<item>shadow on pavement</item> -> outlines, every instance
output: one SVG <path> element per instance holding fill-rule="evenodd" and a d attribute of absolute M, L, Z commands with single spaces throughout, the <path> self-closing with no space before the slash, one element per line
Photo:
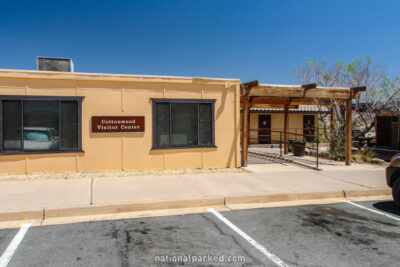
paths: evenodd
<path fill-rule="evenodd" d="M 374 204 L 373 203 L 373 207 L 382 211 L 393 214 L 399 216 L 400 216 L 400 208 L 397 206 L 396 206 L 394 201 L 384 201 L 382 202 L 378 202 Z"/>

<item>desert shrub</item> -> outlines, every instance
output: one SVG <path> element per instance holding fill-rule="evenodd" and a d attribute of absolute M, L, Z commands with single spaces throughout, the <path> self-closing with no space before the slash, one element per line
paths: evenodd
<path fill-rule="evenodd" d="M 329 142 L 330 146 L 329 153 L 331 158 L 337 160 L 344 160 L 345 158 L 345 128 L 344 124 L 342 124 L 336 121 L 333 132 L 332 136 L 329 138 Z"/>
<path fill-rule="evenodd" d="M 319 122 L 318 133 L 318 139 L 320 143 L 326 143 L 330 141 L 326 138 L 325 131 L 323 125 L 323 124 L 319 119 L 318 124 Z"/>
<path fill-rule="evenodd" d="M 372 158 L 376 156 L 376 153 L 372 150 L 367 148 L 365 149 L 361 149 L 357 151 L 358 154 L 363 157 L 368 158 Z"/>
<path fill-rule="evenodd" d="M 330 157 L 337 160 L 343 160 L 345 157 L 345 143 L 344 138 L 331 138 L 330 142 L 330 146 L 329 153 Z"/>

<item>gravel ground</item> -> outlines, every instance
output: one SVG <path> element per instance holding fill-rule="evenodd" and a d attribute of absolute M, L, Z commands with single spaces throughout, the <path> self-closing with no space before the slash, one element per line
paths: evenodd
<path fill-rule="evenodd" d="M 13 181 L 45 180 L 54 179 L 69 179 L 92 178 L 104 178 L 106 177 L 111 179 L 116 177 L 139 176 L 156 175 L 154 176 L 173 175 L 203 174 L 220 173 L 245 173 L 249 171 L 239 168 L 197 168 L 195 169 L 184 169 L 162 170 L 143 170 L 121 171 L 109 171 L 87 172 L 46 173 L 20 174 L 4 174 L 0 175 L 0 182 Z"/>

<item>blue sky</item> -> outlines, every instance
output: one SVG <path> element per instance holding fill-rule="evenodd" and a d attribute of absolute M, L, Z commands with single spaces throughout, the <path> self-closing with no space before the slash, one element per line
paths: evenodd
<path fill-rule="evenodd" d="M 291 71 L 294 66 L 299 66 L 307 58 L 347 61 L 357 56 L 370 56 L 376 61 L 383 62 L 391 75 L 400 75 L 400 1 L 363 1 L 359 0 L 305 1 L 262 0 L 258 1 L 191 0 L 139 1 L 73 1 L 2 1 L 0 12 L 0 68 L 21 69 L 36 69 L 36 56 L 73 57 L 76 72 L 89 72 L 197 76 L 239 78 L 244 82 L 256 79 L 264 83 L 296 83 L 295 78 Z"/>

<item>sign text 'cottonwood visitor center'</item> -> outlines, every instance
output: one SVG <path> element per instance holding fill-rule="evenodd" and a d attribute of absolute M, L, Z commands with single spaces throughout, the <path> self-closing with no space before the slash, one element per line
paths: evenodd
<path fill-rule="evenodd" d="M 144 116 L 92 116 L 91 123 L 92 133 L 114 133 L 135 132 L 144 132 L 145 120 Z"/>

